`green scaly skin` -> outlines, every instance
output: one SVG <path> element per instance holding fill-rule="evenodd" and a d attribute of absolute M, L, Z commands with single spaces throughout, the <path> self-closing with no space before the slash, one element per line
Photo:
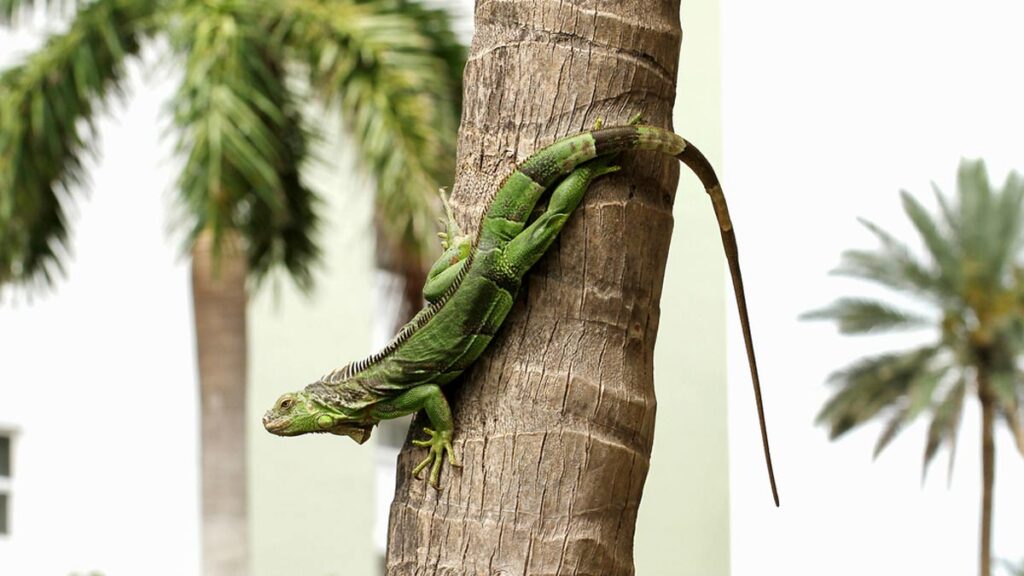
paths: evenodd
<path fill-rule="evenodd" d="M 416 476 L 430 466 L 429 483 L 438 488 L 442 461 L 458 466 L 451 442 L 454 428 L 450 409 L 441 389 L 473 364 L 489 344 L 510 311 L 525 274 L 549 248 L 595 178 L 618 169 L 612 162 L 617 153 L 633 150 L 653 150 L 679 158 L 699 176 L 712 200 L 720 226 L 741 316 L 760 419 L 763 443 L 776 505 L 778 501 L 772 469 L 734 234 L 720 185 L 706 157 L 679 136 L 657 127 L 632 124 L 602 128 L 561 139 L 530 156 L 504 181 L 482 221 L 476 243 L 460 233 L 449 212 L 448 230 L 441 234 L 445 251 L 429 272 L 424 292 L 428 305 L 379 353 L 330 373 L 300 391 L 283 395 L 263 419 L 266 430 L 283 437 L 315 432 L 347 435 L 362 444 L 378 422 L 424 410 L 432 428 L 424 428 L 430 439 L 413 442 L 429 449 L 427 456 L 413 471 Z M 527 222 L 542 194 L 561 178 L 542 214 Z"/>

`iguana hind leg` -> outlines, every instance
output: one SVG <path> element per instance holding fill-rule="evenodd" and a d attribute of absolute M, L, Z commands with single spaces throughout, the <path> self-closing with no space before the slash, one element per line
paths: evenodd
<path fill-rule="evenodd" d="M 443 188 L 439 190 L 446 217 L 438 219 L 445 231 L 438 233 L 444 252 L 430 268 L 423 290 L 424 299 L 432 303 L 440 299 L 450 287 L 464 265 L 473 247 L 471 236 L 463 234 L 454 217 L 447 194 Z"/>
<path fill-rule="evenodd" d="M 583 164 L 572 171 L 554 190 L 546 210 L 506 245 L 503 255 L 505 263 L 524 274 L 547 250 L 554 241 L 572 213 L 578 206 L 591 182 L 597 177 L 619 170 L 619 166 L 613 164 L 615 160 L 614 155 L 598 158 Z"/>
<path fill-rule="evenodd" d="M 463 267 L 473 247 L 471 239 L 467 236 L 462 236 L 457 239 L 457 243 L 450 246 L 432 266 L 428 273 L 423 289 L 423 296 L 429 302 L 435 302 L 449 289 Z"/>

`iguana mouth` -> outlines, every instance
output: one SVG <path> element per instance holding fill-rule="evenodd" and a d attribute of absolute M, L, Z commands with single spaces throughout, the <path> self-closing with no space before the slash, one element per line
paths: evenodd
<path fill-rule="evenodd" d="M 291 431 L 289 429 L 292 420 L 290 417 L 285 416 L 274 419 L 269 411 L 263 418 L 263 423 L 266 430 L 276 435 L 283 436 L 293 436 L 298 434 Z"/>

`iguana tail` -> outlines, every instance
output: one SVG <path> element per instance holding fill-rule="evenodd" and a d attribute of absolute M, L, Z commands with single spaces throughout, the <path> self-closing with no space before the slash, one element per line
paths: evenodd
<path fill-rule="evenodd" d="M 779 507 L 779 498 L 772 463 L 766 427 L 762 397 L 748 314 L 735 234 L 730 217 L 726 201 L 717 177 L 710 164 L 698 148 L 688 144 L 676 157 L 691 169 L 700 179 L 711 199 L 718 223 L 734 289 L 754 391 L 764 451 L 774 502 Z"/>
<path fill-rule="evenodd" d="M 519 166 L 517 172 L 531 180 L 539 190 L 547 189 L 557 178 L 570 172 L 577 166 L 598 156 L 637 149 L 657 151 L 675 157 L 689 167 L 700 179 L 711 199 L 720 230 L 733 284 L 754 390 L 765 457 L 773 496 L 776 506 L 779 502 L 769 446 L 759 379 L 752 339 L 735 235 L 722 189 L 711 165 L 698 149 L 674 133 L 657 127 L 641 125 L 625 125 L 598 129 L 559 140 L 532 155 Z"/>

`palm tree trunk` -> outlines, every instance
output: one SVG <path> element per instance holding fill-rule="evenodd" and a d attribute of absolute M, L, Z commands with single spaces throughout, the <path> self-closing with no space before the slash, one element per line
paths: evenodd
<path fill-rule="evenodd" d="M 995 464 L 995 447 L 994 436 L 996 401 L 990 382 L 988 366 L 983 362 L 978 368 L 978 392 L 982 410 L 982 461 L 983 471 L 981 524 L 980 529 L 980 576 L 991 576 L 993 507 Z"/>
<path fill-rule="evenodd" d="M 387 568 L 389 575 L 532 574 L 633 575 L 633 538 L 638 508 L 648 468 L 654 428 L 653 351 L 659 318 L 659 303 L 672 225 L 671 209 L 679 171 L 675 162 L 649 153 L 623 156 L 624 171 L 595 185 L 562 234 L 560 240 L 530 274 L 509 317 L 487 353 L 464 378 L 445 389 L 453 407 L 461 470 L 446 469 L 439 494 L 409 475 L 424 453 L 407 445 L 400 456 L 396 494 L 390 516 Z M 473 232 L 486 205 L 514 163 L 559 136 L 590 129 L 598 116 L 614 125 L 641 111 L 648 123 L 670 126 L 680 42 L 679 0 L 625 0 L 600 5 L 524 0 L 476 3 L 476 31 L 467 68 L 454 203 L 462 229 Z"/>
<path fill-rule="evenodd" d="M 209 234 L 203 233 L 192 251 L 192 280 L 200 390 L 201 420 L 202 562 L 204 576 L 244 576 L 248 574 L 248 533 L 246 468 L 246 386 L 247 382 L 246 293 L 245 284 L 247 269 L 244 255 L 240 249 L 225 248 L 224 254 L 215 262 Z M 240 246 L 237 237 L 223 243 L 228 246 Z"/>

